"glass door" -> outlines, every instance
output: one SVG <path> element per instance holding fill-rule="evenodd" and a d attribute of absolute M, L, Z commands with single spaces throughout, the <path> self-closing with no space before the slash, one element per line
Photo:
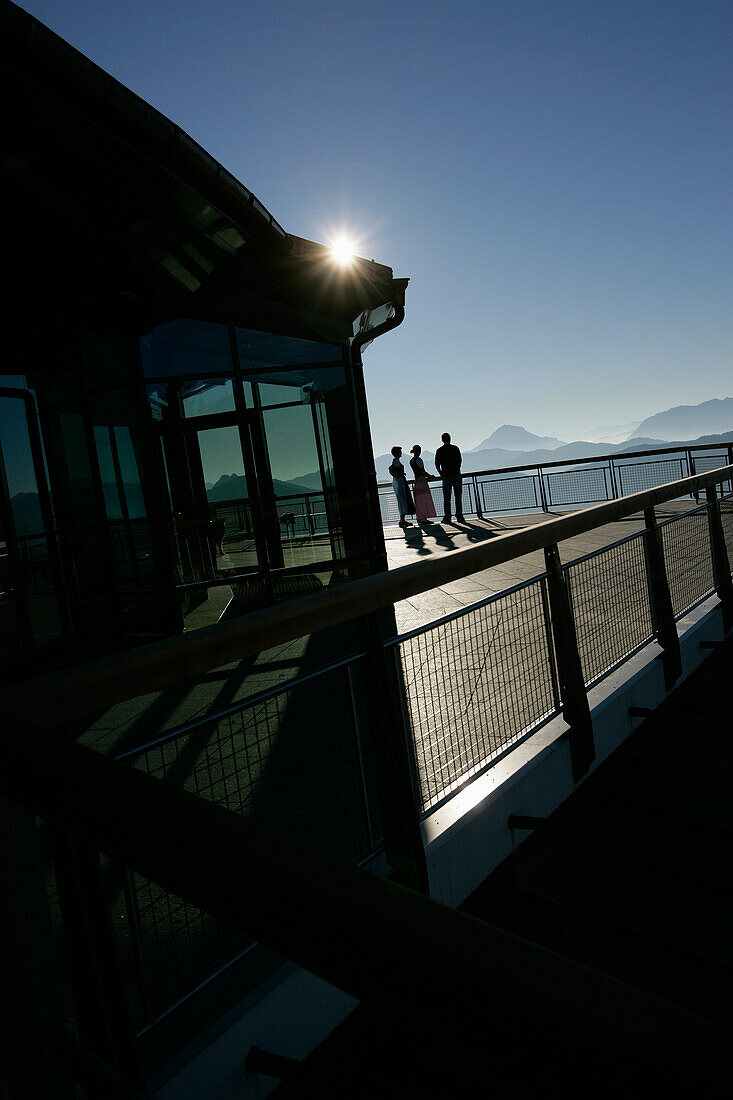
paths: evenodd
<path fill-rule="evenodd" d="M 208 510 L 206 535 L 212 567 L 218 575 L 233 575 L 247 573 L 257 569 L 259 561 L 254 533 L 249 487 L 246 474 L 239 429 L 236 425 L 230 425 L 196 430 L 196 444 L 201 464 Z"/>
<path fill-rule="evenodd" d="M 250 574 L 262 569 L 262 554 L 254 517 L 255 505 L 251 497 L 252 478 L 248 473 L 242 441 L 242 432 L 234 416 L 227 414 L 166 423 L 160 430 L 168 497 L 172 513 L 178 586 L 226 584 L 233 577 Z"/>

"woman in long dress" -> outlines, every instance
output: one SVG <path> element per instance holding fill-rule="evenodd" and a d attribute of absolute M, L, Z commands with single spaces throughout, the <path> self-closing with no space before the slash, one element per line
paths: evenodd
<path fill-rule="evenodd" d="M 421 446 L 416 444 L 410 451 L 413 456 L 410 460 L 410 465 L 412 469 L 415 481 L 414 498 L 417 519 L 419 523 L 425 522 L 437 515 L 427 479 L 427 472 L 421 456 Z"/>
<path fill-rule="evenodd" d="M 393 460 L 389 468 L 398 509 L 400 517 L 399 526 L 403 528 L 413 526 L 405 518 L 407 514 L 415 515 L 415 507 L 407 481 L 404 467 L 400 461 L 402 450 L 398 445 L 391 449 Z"/>

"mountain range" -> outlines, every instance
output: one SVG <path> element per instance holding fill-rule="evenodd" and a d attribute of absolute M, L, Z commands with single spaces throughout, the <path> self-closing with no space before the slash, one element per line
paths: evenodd
<path fill-rule="evenodd" d="M 688 446 L 695 443 L 728 442 L 733 436 L 733 397 L 707 401 L 695 406 L 681 406 L 668 409 L 642 421 L 612 428 L 597 428 L 591 433 L 594 437 L 566 443 L 555 437 L 536 436 L 520 426 L 504 424 L 475 447 L 462 448 L 464 473 L 557 461 L 568 460 L 671 446 Z M 378 482 L 390 481 L 388 468 L 391 463 L 391 455 L 380 455 L 375 460 Z M 434 452 L 423 450 L 422 456 L 429 470 L 434 472 Z M 404 463 L 409 474 L 409 455 L 404 455 Z M 623 428 L 631 428 L 630 436 L 624 435 Z M 456 438 L 454 442 L 461 446 L 461 440 Z M 608 441 L 615 436 L 616 442 Z"/>
<path fill-rule="evenodd" d="M 248 495 L 246 480 L 244 476 L 234 474 L 226 475 L 220 477 L 215 484 L 207 483 L 207 497 L 210 502 L 218 502 L 236 499 L 245 499 Z M 318 477 L 317 484 L 310 486 L 299 480 L 283 481 L 273 478 L 273 487 L 277 497 L 297 495 L 306 491 L 320 490 L 321 486 L 320 474 L 307 475 L 307 477 Z"/>
<path fill-rule="evenodd" d="M 713 399 L 694 406 L 685 405 L 674 407 L 643 420 L 634 434 L 640 436 L 649 436 L 666 440 L 695 437 L 705 434 L 725 433 L 733 428 L 733 396 L 721 399 Z"/>
<path fill-rule="evenodd" d="M 687 447 L 712 443 L 733 442 L 733 430 L 726 433 L 699 437 L 695 439 L 671 440 L 636 438 L 620 444 L 596 443 L 581 441 L 563 445 L 553 450 L 541 449 L 526 451 L 511 451 L 497 448 L 477 451 L 463 452 L 462 473 L 468 473 L 489 470 L 499 470 L 517 466 L 536 465 L 587 458 L 592 460 L 597 457 L 639 451 L 673 447 L 683 450 Z M 381 455 L 375 460 L 378 483 L 392 480 L 388 468 L 392 460 L 390 455 Z M 429 472 L 435 474 L 434 453 L 424 450 L 421 455 Z M 403 461 L 407 472 L 410 477 L 409 462 Z"/>

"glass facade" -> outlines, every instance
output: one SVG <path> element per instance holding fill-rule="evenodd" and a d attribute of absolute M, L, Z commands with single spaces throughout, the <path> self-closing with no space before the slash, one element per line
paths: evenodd
<path fill-rule="evenodd" d="M 347 346 L 191 320 L 165 323 L 141 339 L 141 358 L 147 379 L 146 391 L 154 430 L 159 436 L 165 474 L 177 587 L 187 595 L 190 613 L 201 623 L 201 599 L 209 600 L 211 615 L 236 614 L 249 601 L 262 601 L 285 570 L 311 574 L 331 568 L 336 578 L 347 575 L 349 557 L 363 556 L 363 547 L 345 531 L 362 514 L 356 485 L 350 501 L 347 477 L 341 494 L 337 493 L 333 452 L 342 453 L 346 468 L 357 437 L 355 403 L 346 368 Z M 212 598 L 211 589 L 221 584 L 232 588 L 228 601 Z"/>
<path fill-rule="evenodd" d="M 83 659 L 100 644 L 113 647 L 205 625 L 299 593 L 314 590 L 375 568 L 366 527 L 357 395 L 349 362 L 349 341 L 326 342 L 188 317 L 165 322 L 140 335 L 118 326 L 74 333 L 74 351 L 60 371 L 40 364 L 27 375 L 3 375 L 0 403 L 1 486 L 0 621 L 2 651 L 19 659 L 7 672 L 16 677 L 25 658 L 55 651 L 59 660 Z"/>

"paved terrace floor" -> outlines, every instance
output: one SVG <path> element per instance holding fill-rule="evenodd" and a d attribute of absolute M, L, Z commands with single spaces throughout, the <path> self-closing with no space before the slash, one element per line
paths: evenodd
<path fill-rule="evenodd" d="M 395 605 L 398 633 L 405 633 L 468 605 L 500 592 L 545 571 L 543 551 L 537 551 L 410 598 Z M 428 523 L 403 530 L 398 527 L 385 528 L 385 539 L 390 569 L 476 545 L 500 535 L 554 519 L 565 513 L 554 512 L 509 516 L 480 520 L 472 516 L 463 524 Z M 640 513 L 560 543 L 561 561 L 567 563 L 626 537 L 644 528 L 643 517 Z M 686 511 L 695 505 L 688 500 L 670 503 L 656 510 L 659 522 Z"/>

